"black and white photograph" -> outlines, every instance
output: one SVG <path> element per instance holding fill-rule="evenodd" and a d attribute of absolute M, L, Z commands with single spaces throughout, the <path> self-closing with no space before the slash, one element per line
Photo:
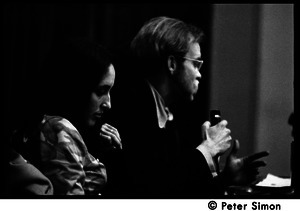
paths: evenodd
<path fill-rule="evenodd" d="M 271 4 L 131 3 L 84 3 L 68 1 L 61 3 L 4 3 L 2 10 L 3 23 L 2 34 L 2 46 L 3 64 L 1 74 L 4 135 L 1 146 L 2 183 L 0 199 L 44 199 L 48 202 L 57 199 L 97 199 L 114 203 L 114 200 L 191 200 L 205 199 L 205 210 L 286 210 L 283 203 L 266 204 L 252 199 L 300 199 L 298 167 L 299 154 L 296 150 L 299 145 L 295 139 L 294 18 L 294 4 Z M 234 203 L 226 199 L 250 199 L 248 204 Z"/>

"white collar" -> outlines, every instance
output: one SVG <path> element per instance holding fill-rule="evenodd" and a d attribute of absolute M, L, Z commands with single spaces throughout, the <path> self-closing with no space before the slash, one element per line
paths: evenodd
<path fill-rule="evenodd" d="M 166 107 L 163 99 L 156 89 L 151 85 L 149 81 L 148 82 L 148 83 L 152 92 L 155 101 L 156 107 L 156 111 L 158 120 L 158 124 L 160 128 L 165 128 L 166 122 L 168 121 L 172 121 L 174 118 L 173 114 L 171 113 L 167 107 Z"/>

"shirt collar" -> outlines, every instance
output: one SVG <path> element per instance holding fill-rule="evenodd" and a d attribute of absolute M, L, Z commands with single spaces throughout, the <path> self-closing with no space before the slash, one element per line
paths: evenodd
<path fill-rule="evenodd" d="M 160 128 L 165 128 L 167 121 L 172 121 L 174 117 L 173 116 L 173 115 L 165 105 L 163 98 L 161 96 L 155 88 L 148 82 L 149 85 L 155 101 L 156 107 L 156 111 L 158 120 L 158 124 Z"/>

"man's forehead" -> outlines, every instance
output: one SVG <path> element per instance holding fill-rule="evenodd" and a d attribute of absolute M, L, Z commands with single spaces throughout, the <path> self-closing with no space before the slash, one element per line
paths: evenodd
<path fill-rule="evenodd" d="M 190 43 L 188 52 L 187 52 L 186 56 L 188 56 L 192 58 L 200 58 L 201 56 L 201 51 L 199 43 L 195 42 L 191 42 L 193 43 Z"/>

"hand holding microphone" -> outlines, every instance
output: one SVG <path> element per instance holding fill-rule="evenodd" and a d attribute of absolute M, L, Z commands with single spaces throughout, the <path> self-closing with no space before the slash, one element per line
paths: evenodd
<path fill-rule="evenodd" d="M 208 162 L 214 162 L 214 166 L 217 168 L 215 170 L 218 174 L 218 157 L 223 154 L 230 148 L 231 144 L 231 137 L 230 135 L 231 131 L 226 127 L 228 123 L 226 120 L 221 120 L 220 111 L 212 111 L 210 116 L 212 117 L 210 118 L 211 122 L 207 121 L 202 125 L 202 131 L 203 141 L 197 148 L 206 158 Z M 217 124 L 215 125 L 211 126 L 213 125 L 211 124 Z"/>

